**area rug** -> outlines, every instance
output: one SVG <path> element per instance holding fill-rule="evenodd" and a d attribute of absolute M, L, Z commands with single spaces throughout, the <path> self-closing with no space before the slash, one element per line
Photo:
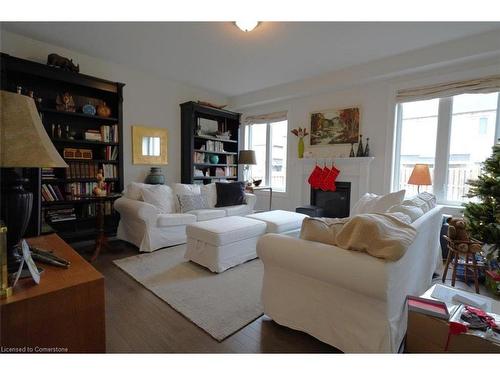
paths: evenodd
<path fill-rule="evenodd" d="M 149 253 L 130 257 L 113 261 L 116 265 L 176 310 L 220 342 L 262 315 L 261 293 L 263 272 L 263 264 L 259 259 L 253 260 L 228 270 L 220 274 L 213 273 L 205 268 L 184 259 L 185 245 L 181 245 Z"/>

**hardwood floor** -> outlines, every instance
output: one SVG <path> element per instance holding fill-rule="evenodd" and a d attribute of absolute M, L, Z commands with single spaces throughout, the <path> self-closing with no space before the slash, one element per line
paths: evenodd
<path fill-rule="evenodd" d="M 121 241 L 111 241 L 111 245 L 116 251 L 104 251 L 93 264 L 105 277 L 106 301 L 107 352 L 112 353 L 272 353 L 337 353 L 338 350 L 304 333 L 280 326 L 264 315 L 220 343 L 215 340 L 129 276 L 113 264 L 113 260 L 138 254 L 136 247 Z M 92 246 L 80 244 L 74 247 L 89 260 Z"/>

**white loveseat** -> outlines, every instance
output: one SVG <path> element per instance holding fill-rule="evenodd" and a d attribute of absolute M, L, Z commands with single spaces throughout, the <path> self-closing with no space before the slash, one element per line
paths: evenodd
<path fill-rule="evenodd" d="M 142 186 L 147 188 L 146 184 L 133 183 L 126 188 L 123 196 L 115 201 L 114 207 L 120 214 L 120 220 L 117 232 L 117 238 L 131 243 L 137 246 L 141 252 L 151 252 L 161 248 L 186 243 L 186 226 L 195 222 L 209 220 L 227 216 L 242 216 L 252 213 L 255 205 L 256 199 L 255 195 L 245 193 L 246 204 L 219 208 L 215 207 L 217 201 L 215 184 L 204 185 L 201 189 L 203 193 L 207 195 L 210 208 L 189 211 L 184 213 L 180 212 L 180 208 L 177 199 L 177 195 L 189 192 L 193 194 L 200 193 L 200 186 L 196 185 L 176 184 L 174 186 L 172 197 L 175 201 L 170 205 L 176 208 L 170 213 L 162 213 L 155 205 L 141 201 L 141 195 L 137 192 Z"/>
<path fill-rule="evenodd" d="M 406 331 L 407 318 L 405 300 L 407 295 L 420 295 L 430 286 L 433 273 L 440 266 L 439 233 L 442 219 L 441 206 L 436 206 L 412 223 L 417 231 L 415 240 L 400 260 L 393 262 L 385 261 L 360 252 L 346 250 L 334 246 L 276 234 L 266 234 L 258 241 L 257 252 L 265 266 L 262 295 L 264 312 L 279 324 L 305 332 L 345 352 L 397 352 Z"/>

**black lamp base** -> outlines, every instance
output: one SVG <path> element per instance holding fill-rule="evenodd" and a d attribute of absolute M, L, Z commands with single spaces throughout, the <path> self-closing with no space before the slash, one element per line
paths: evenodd
<path fill-rule="evenodd" d="M 25 190 L 23 185 L 29 181 L 20 177 L 13 168 L 7 168 L 2 170 L 2 190 L 1 215 L 7 227 L 7 253 L 8 273 L 18 271 L 22 257 L 19 246 L 27 228 L 31 215 L 33 203 L 33 194 Z"/>

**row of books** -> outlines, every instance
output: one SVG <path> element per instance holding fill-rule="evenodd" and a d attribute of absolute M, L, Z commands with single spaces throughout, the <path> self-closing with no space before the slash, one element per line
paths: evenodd
<path fill-rule="evenodd" d="M 194 151 L 193 158 L 193 162 L 196 163 L 205 163 L 205 153 L 195 152 Z"/>
<path fill-rule="evenodd" d="M 65 190 L 68 200 L 75 200 L 86 199 L 90 197 L 93 193 L 93 189 L 97 186 L 97 182 L 85 182 L 87 183 L 79 182 L 75 182 L 73 183 L 69 183 L 65 185 Z M 108 195 L 115 191 L 114 190 L 115 185 L 113 182 L 109 183 L 109 181 L 106 185 L 106 191 Z"/>
<path fill-rule="evenodd" d="M 116 165 L 114 164 L 102 164 L 103 175 L 105 179 L 113 178 L 117 178 L 118 176 L 118 170 Z"/>
<path fill-rule="evenodd" d="M 93 188 L 97 186 L 97 182 L 76 182 L 72 183 L 65 184 L 64 189 L 59 186 L 55 184 L 42 184 L 42 202 L 49 202 L 69 200 L 76 200 L 85 199 L 91 196 L 93 192 Z M 108 195 L 114 192 L 114 183 L 106 183 L 106 190 Z"/>
<path fill-rule="evenodd" d="M 45 220 L 50 223 L 54 223 L 68 221 L 76 220 L 76 215 L 74 207 L 68 206 L 69 207 L 63 206 L 65 207 L 61 207 L 45 210 Z"/>
<path fill-rule="evenodd" d="M 193 162 L 198 164 L 203 163 L 209 163 L 207 160 L 207 156 L 208 154 L 200 152 L 194 152 L 193 155 Z M 235 155 L 225 155 L 226 159 L 225 162 L 221 162 L 221 163 L 226 164 L 235 164 Z"/>
<path fill-rule="evenodd" d="M 54 168 L 42 168 L 41 171 L 42 179 L 56 178 L 55 172 Z"/>
<path fill-rule="evenodd" d="M 96 178 L 97 173 L 98 173 L 100 168 L 98 163 L 89 161 L 87 162 L 76 162 L 68 161 L 67 163 L 69 167 L 66 170 L 66 178 Z"/>
<path fill-rule="evenodd" d="M 206 173 L 202 170 L 195 167 L 194 170 L 194 177 L 236 177 L 237 173 L 237 168 L 235 167 L 219 167 L 215 168 L 215 176 L 210 176 L 210 174 L 209 173 L 205 174 Z"/>
<path fill-rule="evenodd" d="M 102 125 L 100 128 L 103 143 L 104 142 L 117 142 L 119 141 L 118 136 L 118 126 L 117 124 L 109 126 L 110 125 Z"/>
<path fill-rule="evenodd" d="M 224 143 L 219 141 L 215 141 L 207 140 L 205 144 L 205 148 L 201 147 L 201 149 L 204 149 L 208 151 L 221 152 L 225 152 L 224 147 Z"/>
<path fill-rule="evenodd" d="M 95 129 L 87 129 L 84 134 L 85 141 L 86 140 L 106 142 L 118 142 L 118 125 L 101 125 L 99 130 Z"/>
<path fill-rule="evenodd" d="M 41 189 L 42 201 L 45 202 L 60 201 L 65 200 L 65 194 L 61 191 L 57 185 L 47 184 L 42 184 Z"/>
<path fill-rule="evenodd" d="M 118 146 L 106 146 L 104 154 L 104 159 L 107 160 L 117 160 L 118 154 Z"/>
<path fill-rule="evenodd" d="M 47 222 L 52 223 L 57 223 L 62 222 L 73 221 L 79 218 L 84 218 L 95 217 L 97 213 L 96 203 L 87 203 L 89 204 L 84 204 L 76 208 L 72 206 L 66 205 L 57 207 L 53 207 L 44 209 L 44 214 L 43 216 Z M 104 215 L 113 215 L 113 202 L 107 200 L 104 204 Z"/>
<path fill-rule="evenodd" d="M 217 167 L 215 171 L 215 175 L 218 176 L 234 177 L 237 173 L 237 168 L 235 167 Z"/>

